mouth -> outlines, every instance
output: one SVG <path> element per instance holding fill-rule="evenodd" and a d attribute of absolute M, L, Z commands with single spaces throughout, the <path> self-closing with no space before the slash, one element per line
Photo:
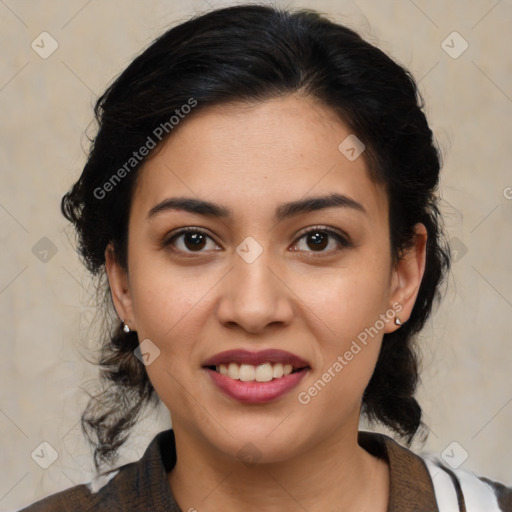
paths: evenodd
<path fill-rule="evenodd" d="M 205 361 L 203 367 L 229 377 L 232 379 L 247 382 L 255 381 L 258 382 L 268 382 L 303 370 L 310 369 L 309 363 L 305 360 L 296 355 L 286 351 L 275 349 L 269 349 L 257 352 L 252 352 L 245 350 L 231 350 L 220 353 Z"/>
<path fill-rule="evenodd" d="M 308 362 L 293 354 L 280 350 L 271 349 L 255 353 L 243 350 L 232 350 L 218 354 L 205 362 L 202 367 L 207 371 L 214 383 L 223 393 L 236 400 L 247 403 L 263 403 L 275 400 L 288 392 L 297 385 L 311 368 Z"/>

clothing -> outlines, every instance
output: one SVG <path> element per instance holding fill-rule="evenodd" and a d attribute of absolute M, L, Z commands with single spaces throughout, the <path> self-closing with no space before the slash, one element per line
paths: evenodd
<path fill-rule="evenodd" d="M 188 512 L 180 510 L 173 497 L 168 481 L 167 474 L 175 465 L 176 457 L 174 432 L 170 429 L 159 433 L 152 441 L 139 461 L 127 464 L 88 484 L 79 485 L 48 497 L 18 512 L 82 512 L 95 511 L 104 512 Z M 439 512 L 431 476 L 423 458 L 406 449 L 386 435 L 360 431 L 358 443 L 372 454 L 387 461 L 390 469 L 390 492 L 388 512 Z M 477 478 L 478 482 L 484 484 L 486 489 L 491 489 L 502 511 L 512 512 L 512 488 L 485 479 Z M 446 468 L 440 470 L 456 479 L 455 473 Z M 458 510 L 464 512 L 470 512 L 461 501 Z M 475 510 L 475 512 L 489 512 L 486 510 Z"/>

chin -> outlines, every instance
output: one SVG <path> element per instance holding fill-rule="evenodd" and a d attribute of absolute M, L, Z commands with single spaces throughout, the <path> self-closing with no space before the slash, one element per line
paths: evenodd
<path fill-rule="evenodd" d="M 304 423 L 300 426 L 292 424 L 286 424 L 287 420 L 283 421 L 287 414 L 276 416 L 259 422 L 249 416 L 238 418 L 232 422 L 223 422 L 224 429 L 217 424 L 215 430 L 209 428 L 201 433 L 209 445 L 228 456 L 249 464 L 262 463 L 270 464 L 285 461 L 298 455 L 301 451 L 305 450 L 309 435 L 304 430 Z"/>

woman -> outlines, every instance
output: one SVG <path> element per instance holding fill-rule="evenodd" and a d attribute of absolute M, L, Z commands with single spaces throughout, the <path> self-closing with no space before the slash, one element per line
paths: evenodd
<path fill-rule="evenodd" d="M 121 322 L 105 341 L 100 363 L 106 390 L 91 402 L 81 421 L 94 446 L 98 479 L 46 498 L 24 510 L 219 511 L 330 510 L 361 511 L 512 510 L 512 489 L 420 457 L 387 436 L 357 430 L 361 414 L 392 429 L 408 445 L 423 427 L 421 409 L 414 396 L 419 373 L 412 338 L 424 325 L 449 265 L 437 205 L 440 160 L 413 79 L 405 70 L 353 32 L 312 12 L 289 12 L 261 6 L 240 6 L 212 11 L 169 30 L 133 61 L 98 101 L 96 111 L 99 129 L 82 175 L 61 203 L 64 214 L 77 228 L 80 254 L 91 273 L 108 277 L 108 292 Z M 173 428 L 156 436 L 140 461 L 102 472 L 102 465 L 113 466 L 117 452 L 145 404 L 160 401 L 170 410 Z"/>

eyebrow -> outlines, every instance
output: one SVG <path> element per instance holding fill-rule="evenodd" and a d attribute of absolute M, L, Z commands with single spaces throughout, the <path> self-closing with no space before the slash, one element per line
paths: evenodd
<path fill-rule="evenodd" d="M 362 204 L 345 195 L 337 193 L 324 196 L 311 197 L 281 204 L 276 208 L 274 216 L 276 221 L 281 221 L 294 216 L 334 207 L 349 208 L 366 214 L 367 213 Z M 148 212 L 148 220 L 160 213 L 172 210 L 181 210 L 199 215 L 223 219 L 232 217 L 231 210 L 221 205 L 211 202 L 188 197 L 177 197 L 175 198 L 168 198 L 159 203 Z"/>

